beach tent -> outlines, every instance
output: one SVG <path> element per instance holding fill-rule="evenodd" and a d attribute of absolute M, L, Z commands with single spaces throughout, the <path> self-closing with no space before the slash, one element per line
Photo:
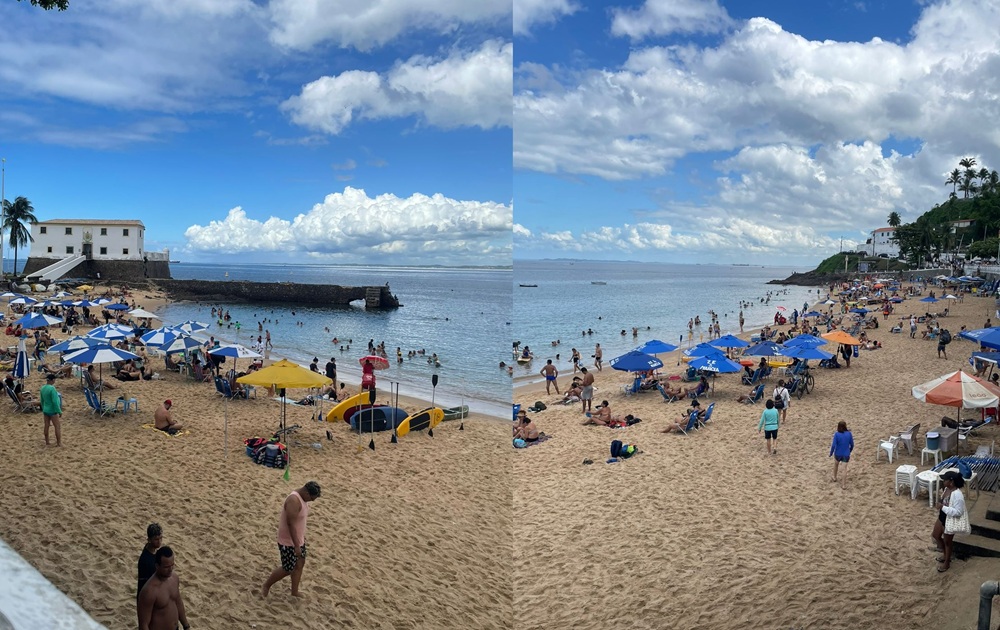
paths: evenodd
<path fill-rule="evenodd" d="M 326 386 L 334 381 L 320 373 L 312 371 L 286 359 L 283 359 L 271 365 L 236 379 L 238 383 L 276 389 L 296 388 L 317 388 Z M 280 429 L 283 439 L 287 439 L 285 435 L 286 425 L 286 406 L 287 396 L 282 396 L 281 406 Z M 226 442 L 228 435 L 228 428 L 226 424 Z"/>
<path fill-rule="evenodd" d="M 915 398 L 924 402 L 941 405 L 959 408 L 959 418 L 961 408 L 983 408 L 996 407 L 1000 401 L 1000 390 L 984 380 L 962 371 L 958 371 L 937 378 L 912 388 L 912 393 Z"/>

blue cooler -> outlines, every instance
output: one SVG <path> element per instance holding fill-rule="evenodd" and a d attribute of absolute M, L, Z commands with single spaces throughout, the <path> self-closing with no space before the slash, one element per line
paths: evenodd
<path fill-rule="evenodd" d="M 936 432 L 928 432 L 926 435 L 926 448 L 930 450 L 938 450 L 940 442 L 940 435 Z"/>
<path fill-rule="evenodd" d="M 521 404 L 513 404 L 513 420 L 516 420 L 519 412 L 521 408 Z"/>

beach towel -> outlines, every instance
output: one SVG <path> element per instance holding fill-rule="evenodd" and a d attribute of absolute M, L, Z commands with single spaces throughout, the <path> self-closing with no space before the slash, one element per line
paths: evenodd
<path fill-rule="evenodd" d="M 540 444 L 550 439 L 552 436 L 548 435 L 543 432 L 540 432 L 538 441 L 530 442 L 525 441 L 525 446 L 522 448 L 527 448 L 535 445 Z"/>
<path fill-rule="evenodd" d="M 167 433 L 156 428 L 154 423 L 140 425 L 146 429 L 151 429 L 155 431 L 155 433 L 168 437 L 179 437 L 190 434 L 190 431 L 186 429 L 178 432 L 174 434 Z"/>

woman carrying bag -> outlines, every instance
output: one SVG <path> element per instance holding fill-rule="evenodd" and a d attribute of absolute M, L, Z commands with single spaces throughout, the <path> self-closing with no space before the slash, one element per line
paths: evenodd
<path fill-rule="evenodd" d="M 953 547 L 953 539 L 955 534 L 971 534 L 971 528 L 964 498 L 961 488 L 966 484 L 959 471 L 950 470 L 942 474 L 940 478 L 944 488 L 940 504 L 938 519 L 935 523 L 932 536 L 936 544 L 935 550 L 943 552 L 943 556 L 936 558 L 942 564 L 937 569 L 938 573 L 949 570 Z"/>

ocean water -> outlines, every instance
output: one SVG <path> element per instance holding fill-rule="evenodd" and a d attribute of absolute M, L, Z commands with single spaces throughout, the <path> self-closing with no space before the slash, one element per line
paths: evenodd
<path fill-rule="evenodd" d="M 221 304 L 231 312 L 230 324 L 241 323 L 239 333 L 234 326 L 219 326 L 210 314 L 211 303 L 170 303 L 160 315 L 167 324 L 194 319 L 211 325 L 198 336 L 214 335 L 224 341 L 251 345 L 258 335 L 258 322 L 272 334 L 271 358 L 287 358 L 305 366 L 318 356 L 321 370 L 330 357 L 336 358 L 339 382 L 360 383 L 359 358 L 367 354 L 367 341 L 384 342 L 390 359 L 390 368 L 377 373 L 379 389 L 387 392 L 390 380 L 400 384 L 400 395 L 420 396 L 445 406 L 467 403 L 473 410 L 501 417 L 508 417 L 511 392 L 511 378 L 497 369 L 498 362 L 510 356 L 512 277 L 511 269 L 473 268 L 363 267 L 327 265 L 254 265 L 174 263 L 170 266 L 173 278 L 224 281 L 293 282 L 305 284 L 383 285 L 387 282 L 404 307 L 386 311 L 366 311 L 361 304 L 344 307 L 308 307 L 285 304 Z M 442 367 L 434 369 L 424 357 L 406 358 L 408 350 L 421 350 L 438 355 Z M 339 350 L 346 342 L 332 344 L 332 338 L 352 339 L 349 350 Z M 401 365 L 395 362 L 395 347 L 401 347 L 405 359 Z M 431 386 L 434 373 L 440 378 L 436 389 Z"/>
<path fill-rule="evenodd" d="M 546 260 L 542 261 L 514 261 L 514 339 L 531 348 L 536 358 L 528 364 L 515 364 L 515 377 L 535 376 L 549 357 L 563 373 L 572 373 L 570 359 L 572 347 L 579 350 L 587 366 L 591 365 L 596 343 L 601 343 L 605 362 L 653 338 L 684 347 L 708 340 L 709 309 L 718 314 L 722 334 L 738 334 L 740 302 L 750 302 L 744 310 L 744 331 L 758 328 L 772 321 L 779 305 L 785 307 L 788 315 L 808 301 L 811 307 L 817 300 L 817 288 L 768 285 L 769 280 L 784 278 L 800 268 L 778 267 Z M 703 323 L 689 336 L 687 323 L 698 314 Z M 632 335 L 632 327 L 639 327 L 638 337 Z M 589 328 L 594 334 L 581 334 Z M 520 284 L 539 285 L 530 288 Z"/>

